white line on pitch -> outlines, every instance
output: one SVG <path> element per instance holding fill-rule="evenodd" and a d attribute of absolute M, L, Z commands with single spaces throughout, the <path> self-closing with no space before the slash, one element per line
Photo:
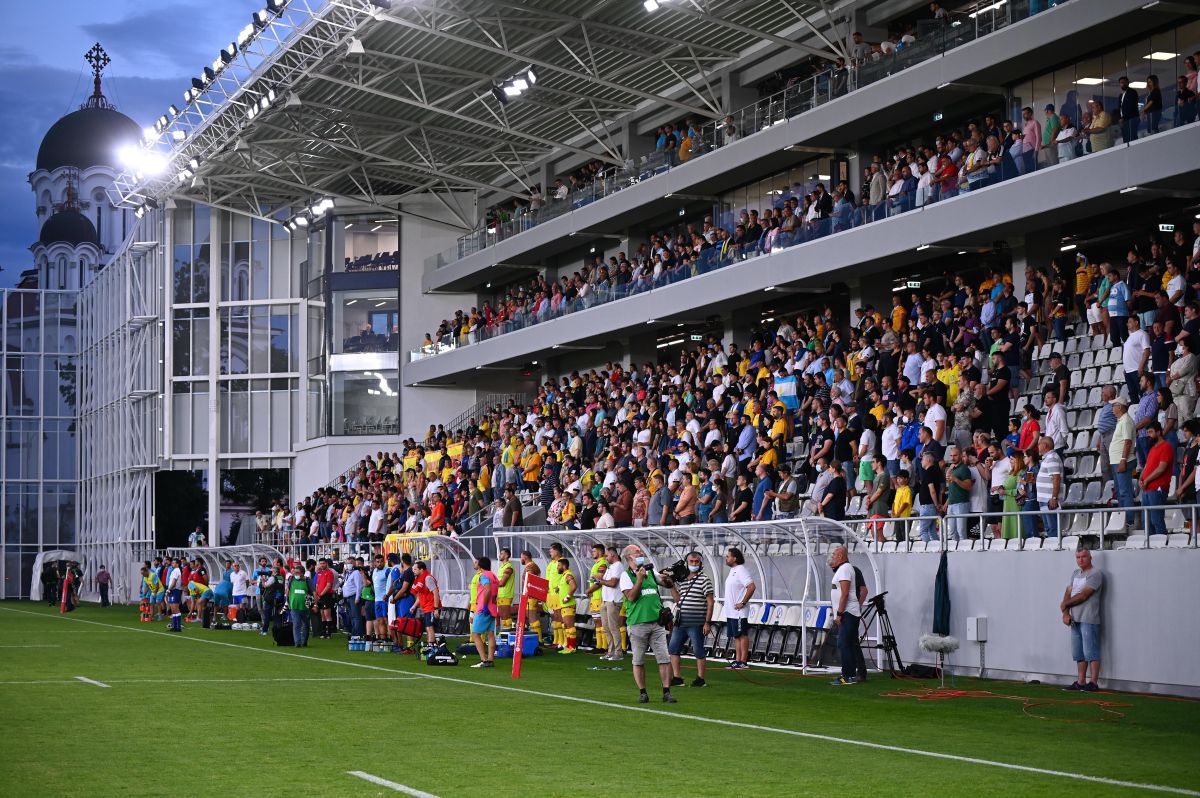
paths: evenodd
<path fill-rule="evenodd" d="M 347 771 L 348 774 L 384 787 L 406 794 L 415 798 L 438 798 L 435 795 L 372 775 L 361 771 Z"/>
<path fill-rule="evenodd" d="M 105 683 L 82 676 L 76 676 L 75 679 L 81 682 L 93 685 L 102 688 L 110 688 L 110 685 Z"/>
<path fill-rule="evenodd" d="M 746 729 L 838 744 L 997 768 L 1027 773 L 1148 791 L 1200 797 L 1200 791 L 1190 789 L 1122 780 L 998 761 L 821 734 L 667 711 L 561 694 L 543 692 L 512 686 L 423 673 L 412 673 L 423 679 L 484 688 L 603 707 L 609 709 L 641 713 L 728 727 Z M 280 655 L 329 664 L 334 664 L 395 674 L 398 670 L 375 665 L 275 649 L 259 648 L 206 638 L 146 629 L 133 629 L 137 631 L 164 637 L 264 653 Z M 8 607 L 0 607 L 0 611 L 31 615 L 49 620 L 71 621 L 85 624 L 123 628 L 112 624 L 68 616 L 56 616 Z"/>

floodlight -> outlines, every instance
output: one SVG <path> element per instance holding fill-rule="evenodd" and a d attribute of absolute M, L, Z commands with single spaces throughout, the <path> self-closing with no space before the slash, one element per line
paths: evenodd
<path fill-rule="evenodd" d="M 659 3 L 655 0 L 644 0 L 643 6 L 647 12 L 651 12 L 656 11 L 659 7 Z"/>
<path fill-rule="evenodd" d="M 268 11 L 276 16 L 281 16 L 286 7 L 288 0 L 267 0 L 266 9 Z"/>
<path fill-rule="evenodd" d="M 529 88 L 529 83 L 522 77 L 513 78 L 512 85 L 518 92 L 523 92 Z"/>
<path fill-rule="evenodd" d="M 269 21 L 269 14 L 265 9 L 261 9 L 252 13 L 252 25 L 257 28 L 265 28 Z"/>
<path fill-rule="evenodd" d="M 505 105 L 508 101 L 508 97 L 502 89 L 498 86 L 494 86 L 490 89 L 492 94 L 500 104 Z"/>
<path fill-rule="evenodd" d="M 528 82 L 531 86 L 537 83 L 537 77 L 535 72 L 531 67 L 526 73 L 526 78 Z"/>
<path fill-rule="evenodd" d="M 170 105 L 168 110 L 170 115 L 173 117 L 177 117 L 180 113 L 180 110 L 174 104 Z"/>
<path fill-rule="evenodd" d="M 508 97 L 515 97 L 520 95 L 521 90 L 512 85 L 507 85 L 503 87 L 504 94 Z"/>
<path fill-rule="evenodd" d="M 232 42 L 221 50 L 220 57 L 223 63 L 228 64 L 233 61 L 237 54 L 238 50 L 238 45 Z"/>

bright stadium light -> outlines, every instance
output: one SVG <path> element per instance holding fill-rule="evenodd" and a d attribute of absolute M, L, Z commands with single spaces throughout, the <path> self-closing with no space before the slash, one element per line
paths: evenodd
<path fill-rule="evenodd" d="M 536 84 L 537 80 L 537 76 L 534 70 L 531 67 L 526 73 L 526 78 L 528 82 L 531 86 Z"/>
<path fill-rule="evenodd" d="M 643 6 L 647 12 L 652 12 L 656 11 L 660 7 L 657 0 L 644 0 Z"/>
<path fill-rule="evenodd" d="M 252 27 L 261 29 L 266 27 L 270 20 L 269 13 L 265 9 L 261 9 L 252 13 Z"/>
<path fill-rule="evenodd" d="M 237 54 L 238 50 L 238 45 L 232 42 L 220 51 L 220 57 L 223 63 L 227 65 L 233 61 Z"/>
<path fill-rule="evenodd" d="M 284 11 L 289 0 L 267 0 L 266 6 L 266 10 L 277 17 L 281 15 Z"/>
<path fill-rule="evenodd" d="M 239 31 L 237 38 L 237 45 L 241 48 L 245 48 L 253 38 L 258 28 L 264 27 L 266 23 L 259 25 L 256 16 L 255 21 L 248 24 Z M 260 11 L 255 13 L 266 15 L 266 11 Z"/>

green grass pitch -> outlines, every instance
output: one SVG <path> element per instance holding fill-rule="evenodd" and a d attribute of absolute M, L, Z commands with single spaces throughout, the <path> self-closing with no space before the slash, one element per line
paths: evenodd
<path fill-rule="evenodd" d="M 280 648 L 253 632 L 205 630 L 192 623 L 181 635 L 167 635 L 164 623 L 139 624 L 136 608 L 85 606 L 65 618 L 42 604 L 0 603 L 0 796 L 159 796 L 183 793 L 207 796 L 388 796 L 404 794 L 349 774 L 356 770 L 436 797 L 654 794 L 661 796 L 855 795 L 870 796 L 986 795 L 1075 796 L 1194 794 L 1200 788 L 1200 702 L 1130 694 L 1067 694 L 1048 686 L 956 678 L 953 697 L 932 698 L 936 683 L 875 675 L 866 685 L 832 688 L 828 678 L 760 668 L 738 673 L 712 667 L 707 689 L 675 688 L 679 704 L 664 707 L 652 678 L 650 705 L 638 708 L 627 658 L 622 671 L 590 670 L 600 662 L 588 654 L 527 658 L 522 679 L 512 680 L 505 660 L 492 670 L 428 667 L 407 656 L 346 651 L 344 638 L 311 641 L 309 649 Z"/>

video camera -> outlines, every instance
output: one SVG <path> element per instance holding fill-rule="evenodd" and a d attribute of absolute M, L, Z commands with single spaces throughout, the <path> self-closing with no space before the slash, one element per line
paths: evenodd
<path fill-rule="evenodd" d="M 669 572 L 672 580 L 678 583 L 686 581 L 689 575 L 688 568 L 685 559 L 680 559 L 664 570 Z"/>

